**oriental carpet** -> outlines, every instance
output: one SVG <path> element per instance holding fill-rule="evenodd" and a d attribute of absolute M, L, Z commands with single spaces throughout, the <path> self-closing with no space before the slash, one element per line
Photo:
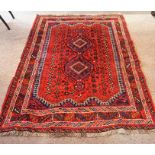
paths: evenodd
<path fill-rule="evenodd" d="M 17 131 L 43 132 L 47 133 L 56 132 L 100 132 L 119 128 L 132 129 L 150 129 L 155 128 L 155 108 L 143 74 L 140 65 L 133 43 L 131 39 L 123 15 L 77 16 L 40 16 L 38 15 L 35 20 L 22 55 L 21 60 L 7 93 L 0 116 L 0 132 Z"/>

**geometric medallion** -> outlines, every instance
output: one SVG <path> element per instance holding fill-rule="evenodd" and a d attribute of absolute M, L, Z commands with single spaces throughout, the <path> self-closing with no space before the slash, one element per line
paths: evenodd
<path fill-rule="evenodd" d="M 75 80 L 81 80 L 85 78 L 90 75 L 91 70 L 93 69 L 93 65 L 82 56 L 78 56 L 70 60 L 69 61 L 69 62 L 65 64 L 65 72 L 67 75 Z"/>
<path fill-rule="evenodd" d="M 69 41 L 67 45 L 69 46 L 67 47 L 70 47 L 73 51 L 81 53 L 85 51 L 93 45 L 91 44 L 90 39 L 89 41 L 86 37 L 82 36 L 77 36 L 77 37 L 72 39 L 72 40 Z"/>

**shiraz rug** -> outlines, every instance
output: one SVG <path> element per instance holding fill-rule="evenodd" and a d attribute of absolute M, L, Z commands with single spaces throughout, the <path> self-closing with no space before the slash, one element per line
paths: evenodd
<path fill-rule="evenodd" d="M 2 109 L 0 116 L 0 132 L 3 133 L 11 131 L 24 131 L 49 133 L 54 132 L 100 132 L 109 130 L 122 128 L 127 129 L 151 129 L 155 127 L 155 108 L 143 74 L 140 65 L 134 46 L 129 34 L 126 23 L 122 15 L 78 16 L 52 16 L 48 15 L 42 16 L 37 15 L 33 25 L 23 52 L 19 66 L 8 90 Z"/>

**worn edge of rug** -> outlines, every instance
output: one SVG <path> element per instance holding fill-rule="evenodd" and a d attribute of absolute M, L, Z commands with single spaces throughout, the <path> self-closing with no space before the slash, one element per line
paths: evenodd
<path fill-rule="evenodd" d="M 95 132 L 80 131 L 60 132 L 54 132 L 54 131 L 50 133 L 44 132 L 23 131 L 17 130 L 19 129 L 16 130 L 0 132 L 0 136 L 23 136 L 25 137 L 30 136 L 34 136 L 34 137 L 38 136 L 40 137 L 45 136 L 58 138 L 59 137 L 89 137 L 87 138 L 96 137 L 109 136 L 115 134 L 121 134 L 125 135 L 134 134 L 150 134 L 155 132 L 155 126 L 144 129 L 139 129 L 139 127 L 131 128 L 132 129 L 123 127 L 106 130 L 98 130 Z M 77 15 L 79 14 L 73 15 L 69 14 L 61 15 L 39 15 L 37 14 L 35 19 L 30 30 L 30 32 L 27 38 L 27 40 L 21 56 L 20 59 L 20 61 L 17 68 L 15 73 L 10 83 L 1 109 L 5 106 L 5 103 L 9 94 L 12 84 L 17 73 L 21 65 L 22 59 L 26 53 L 27 44 L 31 34 L 32 30 L 34 30 L 34 26 L 39 18 L 39 17 L 43 17 L 47 16 L 52 17 L 76 17 L 93 16 L 97 17 L 102 16 L 115 16 L 113 15 L 119 16 L 121 17 L 124 29 L 129 40 L 131 46 L 134 50 L 134 54 L 136 55 L 136 58 L 134 58 L 134 62 L 138 61 L 140 62 L 138 67 L 136 67 L 136 72 L 137 70 L 137 68 L 141 70 L 141 73 L 144 78 L 144 82 L 145 86 L 148 91 L 149 98 L 151 99 L 152 104 L 152 108 L 154 108 L 155 110 L 155 106 L 151 95 L 150 90 L 147 83 L 146 78 L 143 71 L 142 66 L 137 53 L 137 48 L 136 48 L 133 40 L 129 32 L 128 26 L 123 15 L 120 13 L 113 13 L 111 14 L 102 14 L 94 15 L 90 14 L 86 15 Z M 0 111 L 0 115 L 1 117 L 2 110 Z"/>

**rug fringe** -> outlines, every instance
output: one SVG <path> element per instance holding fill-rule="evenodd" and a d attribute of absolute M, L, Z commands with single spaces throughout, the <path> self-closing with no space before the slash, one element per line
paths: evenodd
<path fill-rule="evenodd" d="M 109 136 L 117 134 L 126 135 L 143 134 L 148 134 L 155 133 L 155 129 L 149 130 L 130 130 L 120 129 L 116 129 L 118 130 L 113 130 L 105 132 L 97 133 L 40 133 L 36 132 L 22 131 L 14 131 L 4 132 L 0 133 L 0 137 L 10 136 L 29 137 L 49 137 L 53 138 L 70 137 L 76 137 L 83 138 L 81 137 L 90 138 L 102 137 Z"/>

